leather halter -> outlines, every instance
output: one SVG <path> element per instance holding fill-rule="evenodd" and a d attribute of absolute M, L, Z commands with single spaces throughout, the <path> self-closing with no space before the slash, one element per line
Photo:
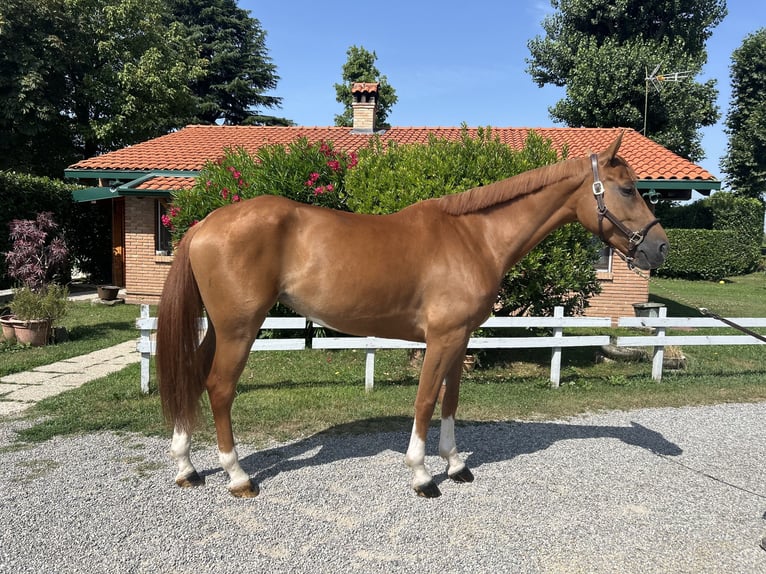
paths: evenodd
<path fill-rule="evenodd" d="M 633 257 L 637 248 L 644 240 L 650 228 L 659 223 L 659 220 L 655 218 L 638 231 L 632 231 L 621 222 L 605 205 L 604 196 L 605 189 L 603 184 L 600 180 L 598 170 L 598 158 L 596 153 L 590 156 L 594 182 L 592 186 L 593 193 L 597 201 L 598 218 L 599 228 L 599 237 L 605 244 L 609 245 L 604 236 L 603 229 L 603 222 L 604 218 L 608 219 L 619 231 L 627 237 L 628 241 L 628 250 L 626 254 L 622 254 L 619 250 L 617 252 L 626 262 L 629 268 L 633 269 Z"/>

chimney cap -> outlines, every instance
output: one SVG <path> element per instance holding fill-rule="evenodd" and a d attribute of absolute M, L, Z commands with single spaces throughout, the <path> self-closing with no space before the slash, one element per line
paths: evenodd
<path fill-rule="evenodd" d="M 379 82 L 357 82 L 352 84 L 351 93 L 365 93 L 377 92 L 379 87 Z"/>

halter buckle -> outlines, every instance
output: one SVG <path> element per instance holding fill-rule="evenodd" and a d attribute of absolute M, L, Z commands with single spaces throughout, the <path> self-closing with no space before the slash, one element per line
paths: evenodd
<path fill-rule="evenodd" d="M 628 238 L 630 245 L 636 247 L 642 243 L 644 239 L 644 237 L 642 233 L 638 231 L 634 231 Z"/>
<path fill-rule="evenodd" d="M 603 184 L 600 180 L 595 180 L 592 185 L 592 188 L 594 196 L 603 196 L 605 191 Z"/>

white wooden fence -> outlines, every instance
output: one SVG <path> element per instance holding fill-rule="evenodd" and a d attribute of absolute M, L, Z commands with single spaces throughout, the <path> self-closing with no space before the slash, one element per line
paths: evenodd
<path fill-rule="evenodd" d="M 666 346 L 727 345 L 744 345 L 765 344 L 751 335 L 722 335 L 700 334 L 666 335 L 667 329 L 680 329 L 721 328 L 727 326 L 717 319 L 705 317 L 667 317 L 667 308 L 661 307 L 657 317 L 622 317 L 618 319 L 618 327 L 647 328 L 654 329 L 654 333 L 641 336 L 622 336 L 616 338 L 616 345 L 623 347 L 637 347 L 648 346 L 653 347 L 652 376 L 654 380 L 661 382 L 664 357 L 664 350 Z M 766 318 L 726 318 L 730 321 L 747 328 L 760 327 L 766 327 Z"/>
<path fill-rule="evenodd" d="M 592 327 L 611 327 L 611 319 L 598 317 L 564 317 L 562 307 L 556 307 L 553 317 L 494 317 L 487 320 L 480 328 L 548 328 L 553 332 L 550 336 L 516 337 L 472 337 L 469 341 L 468 349 L 550 348 L 552 352 L 550 374 L 551 387 L 559 387 L 561 355 L 563 348 L 609 345 L 611 339 L 609 335 L 563 335 L 563 328 Z M 657 317 L 622 317 L 618 319 L 618 327 L 652 329 L 653 332 L 638 336 L 617 336 L 614 342 L 619 347 L 653 347 L 652 378 L 661 382 L 665 346 L 721 345 L 748 345 L 765 343 L 748 335 L 666 335 L 666 329 L 723 328 L 727 326 L 715 318 L 691 317 L 666 317 L 667 308 L 661 307 Z M 378 349 L 425 349 L 424 343 L 374 337 L 344 337 L 312 337 L 310 346 L 315 349 L 362 349 L 366 350 L 365 389 L 372 390 L 374 383 L 375 354 Z M 141 390 L 148 394 L 150 379 L 150 357 L 156 352 L 153 336 L 157 323 L 156 317 L 149 317 L 149 306 L 141 305 L 141 317 L 135 321 L 141 333 L 137 348 L 141 355 Z M 301 350 L 306 348 L 306 337 L 256 339 L 250 351 L 271 350 Z M 304 332 L 308 322 L 302 317 L 268 317 L 261 329 L 297 330 Z M 766 318 L 733 318 L 729 320 L 748 328 L 766 327 Z M 201 333 L 207 327 L 206 318 L 200 320 Z"/>
<path fill-rule="evenodd" d="M 564 336 L 563 329 L 577 327 L 610 327 L 611 318 L 585 317 L 564 317 L 563 307 L 556 307 L 553 317 L 494 317 L 487 320 L 480 328 L 551 328 L 553 333 L 549 336 L 531 337 L 472 337 L 469 341 L 468 349 L 505 348 L 552 348 L 550 377 L 551 385 L 556 388 L 559 384 L 562 349 L 571 347 L 598 346 L 609 344 L 610 336 L 603 335 Z M 424 343 L 374 337 L 312 337 L 310 346 L 315 349 L 362 349 L 366 350 L 365 387 L 368 391 L 374 387 L 375 352 L 379 349 L 425 348 Z M 156 317 L 149 317 L 149 306 L 141 305 L 141 318 L 135 320 L 140 332 L 138 350 L 141 354 L 141 390 L 148 394 L 150 378 L 150 358 L 155 352 L 155 345 L 152 336 L 157 324 Z M 297 350 L 305 348 L 305 338 L 274 338 L 270 339 L 257 339 L 250 350 Z M 301 317 L 286 318 L 268 317 L 261 329 L 304 330 L 306 326 L 306 319 Z M 201 331 L 206 328 L 206 320 L 201 318 L 200 325 Z"/>

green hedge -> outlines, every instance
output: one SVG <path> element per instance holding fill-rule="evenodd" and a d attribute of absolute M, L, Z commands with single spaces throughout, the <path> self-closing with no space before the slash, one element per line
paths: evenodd
<path fill-rule="evenodd" d="M 670 240 L 670 250 L 668 259 L 658 271 L 658 275 L 666 277 L 719 280 L 724 277 L 754 272 L 760 264 L 760 249 L 763 237 L 764 205 L 756 199 L 740 197 L 728 192 L 718 192 L 708 198 L 686 205 L 658 204 L 656 213 L 667 233 Z"/>
<path fill-rule="evenodd" d="M 0 289 L 13 286 L 12 280 L 7 276 L 4 253 L 10 249 L 9 224 L 13 219 L 33 219 L 39 211 L 53 211 L 55 221 L 61 226 L 70 252 L 71 264 L 90 276 L 93 281 L 104 282 L 111 280 L 111 202 L 77 204 L 72 201 L 71 194 L 77 186 L 53 179 L 0 170 L 0 196 L 3 200 L 0 204 Z"/>
<path fill-rule="evenodd" d="M 689 279 L 719 280 L 725 277 L 749 273 L 755 269 L 760 258 L 760 242 L 744 241 L 741 232 L 729 230 L 680 229 L 666 229 L 670 244 L 669 254 L 664 264 L 657 271 L 657 276 L 668 277 L 677 277 Z"/>

